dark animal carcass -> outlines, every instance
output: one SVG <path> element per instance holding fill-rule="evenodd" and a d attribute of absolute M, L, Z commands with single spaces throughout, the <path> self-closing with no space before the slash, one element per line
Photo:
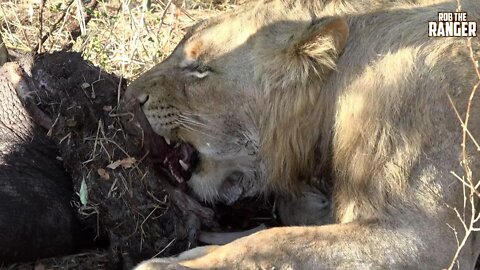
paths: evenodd
<path fill-rule="evenodd" d="M 47 136 L 45 130 L 37 125 L 19 100 L 16 90 L 15 79 L 9 69 L 14 67 L 7 63 L 0 71 L 0 262 L 25 261 L 44 257 L 61 255 L 75 252 L 86 242 L 94 238 L 86 232 L 82 232 L 81 226 L 70 203 L 73 191 L 71 179 L 66 173 L 61 163 L 58 159 L 58 150 L 56 146 Z"/>
<path fill-rule="evenodd" d="M 33 260 L 43 257 L 64 255 L 92 245 L 93 239 L 104 238 L 111 266 L 122 265 L 126 268 L 143 259 L 150 258 L 156 254 L 168 255 L 174 254 L 196 245 L 197 233 L 202 224 L 213 225 L 213 212 L 200 205 L 183 192 L 181 188 L 174 188 L 169 182 L 168 172 L 158 172 L 154 167 L 158 162 L 149 158 L 144 146 L 155 149 L 156 157 L 163 161 L 167 152 L 172 151 L 168 156 L 174 162 L 183 148 L 168 149 L 164 142 L 157 143 L 152 133 L 132 117 L 132 113 L 120 109 L 121 96 L 126 86 L 125 81 L 85 62 L 78 53 L 59 52 L 24 58 L 14 63 L 6 63 L 0 72 L 0 267 L 2 262 Z"/>

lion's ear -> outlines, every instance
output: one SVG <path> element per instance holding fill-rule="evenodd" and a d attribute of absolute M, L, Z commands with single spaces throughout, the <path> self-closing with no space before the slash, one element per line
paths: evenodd
<path fill-rule="evenodd" d="M 257 63 L 255 72 L 258 79 L 267 84 L 265 89 L 276 89 L 279 83 L 283 87 L 288 87 L 307 82 L 313 75 L 318 79 L 323 80 L 335 67 L 337 58 L 342 52 L 345 47 L 349 33 L 349 28 L 345 19 L 338 17 L 330 17 L 332 18 L 317 19 L 310 22 L 280 22 L 267 27 L 263 30 L 265 34 L 261 36 L 260 40 L 256 46 L 256 55 L 255 60 Z"/>
<path fill-rule="evenodd" d="M 344 50 L 349 33 L 349 28 L 345 18 L 331 18 L 329 19 L 319 20 L 313 21 L 306 30 L 293 33 L 285 49 L 285 57 L 288 57 L 290 61 L 295 61 L 299 66 L 297 72 L 306 73 L 305 76 L 314 72 L 320 76 L 324 76 L 334 69 L 336 64 L 336 60 L 339 54 Z M 295 72 L 293 69 L 289 71 Z"/>
<path fill-rule="evenodd" d="M 256 69 L 255 74 L 263 89 L 264 110 L 260 125 L 260 155 L 265 164 L 269 181 L 276 189 L 292 191 L 298 181 L 309 181 L 315 167 L 315 150 L 321 139 L 321 124 L 325 116 L 326 106 L 326 89 L 322 89 L 322 84 L 335 68 L 338 57 L 346 46 L 349 29 L 346 20 L 342 18 L 329 18 L 306 23 L 283 23 L 276 28 L 267 30 L 266 38 L 257 45 Z M 264 44 L 268 41 L 276 41 L 271 44 Z"/>

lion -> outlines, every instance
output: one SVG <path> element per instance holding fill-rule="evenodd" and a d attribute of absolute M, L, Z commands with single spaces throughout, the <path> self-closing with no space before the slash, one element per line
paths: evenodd
<path fill-rule="evenodd" d="M 332 186 L 332 212 L 334 224 L 284 227 L 267 229 L 223 245 L 198 247 L 172 258 L 152 259 L 142 263 L 135 269 L 443 269 L 453 262 L 461 269 L 473 269 L 480 250 L 480 242 L 474 230 L 467 238 L 463 220 L 474 222 L 476 198 L 470 197 L 462 175 L 477 175 L 480 163 L 475 140 L 480 134 L 480 111 L 477 97 L 472 90 L 479 79 L 471 60 L 466 38 L 427 38 L 428 22 L 437 20 L 439 11 L 456 11 L 458 3 L 437 1 L 317 0 L 266 0 L 249 3 L 235 10 L 201 22 L 192 27 L 169 57 L 131 83 L 126 94 L 139 102 L 154 131 L 171 141 L 188 142 L 199 151 L 200 162 L 188 184 L 200 200 L 213 201 L 271 192 L 292 200 L 326 183 Z M 461 1 L 461 9 L 468 12 L 468 20 L 479 22 L 480 2 L 475 0 Z M 469 109 L 468 129 L 461 128 Z"/>

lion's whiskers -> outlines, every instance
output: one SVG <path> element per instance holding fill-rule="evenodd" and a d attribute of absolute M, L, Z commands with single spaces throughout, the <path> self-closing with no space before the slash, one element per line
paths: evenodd
<path fill-rule="evenodd" d="M 181 115 L 187 116 L 200 117 L 205 116 L 209 117 L 207 116 L 213 116 L 217 114 L 213 113 L 203 113 L 195 112 L 183 111 L 182 110 Z"/>
<path fill-rule="evenodd" d="M 182 114 L 179 114 L 179 116 L 178 123 L 179 123 L 183 126 L 190 129 L 190 130 L 202 133 L 202 134 L 207 135 L 213 138 L 217 138 L 212 135 L 213 134 L 228 135 L 223 130 L 216 128 L 214 124 L 209 125 L 192 118 L 186 116 Z M 206 134 L 205 130 L 212 131 Z"/>
<path fill-rule="evenodd" d="M 214 135 L 207 133 L 197 128 L 192 127 L 192 126 L 185 122 L 179 121 L 179 124 L 186 129 L 190 130 L 191 131 L 197 132 L 214 139 L 218 139 Z"/>
<path fill-rule="evenodd" d="M 179 114 L 179 116 L 180 120 L 185 122 L 191 124 L 201 127 L 208 127 L 207 124 L 206 124 L 194 119 L 181 114 Z"/>

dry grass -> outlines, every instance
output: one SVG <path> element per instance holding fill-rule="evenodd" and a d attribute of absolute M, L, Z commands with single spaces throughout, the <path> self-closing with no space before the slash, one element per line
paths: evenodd
<path fill-rule="evenodd" d="M 49 52 L 62 49 L 65 45 L 72 41 L 72 36 L 68 29 L 71 24 L 79 24 L 82 34 L 73 44 L 73 50 L 82 52 L 84 57 L 96 65 L 129 79 L 134 78 L 144 71 L 163 59 L 174 49 L 176 44 L 184 34 L 184 29 L 199 20 L 232 8 L 240 2 L 236 0 L 161 0 L 157 1 L 145 0 L 99 0 L 97 8 L 93 9 L 86 8 L 90 0 L 78 0 L 61 1 L 55 0 L 6 0 L 2 0 L 0 4 L 0 32 L 8 49 L 22 52 L 29 51 L 39 44 L 39 37 L 51 32 L 50 37 L 46 40 L 41 49 Z M 91 14 L 91 20 L 85 26 L 84 19 L 85 14 Z M 59 20 L 62 13 L 66 16 Z M 56 20 L 60 22 L 55 25 Z"/>

